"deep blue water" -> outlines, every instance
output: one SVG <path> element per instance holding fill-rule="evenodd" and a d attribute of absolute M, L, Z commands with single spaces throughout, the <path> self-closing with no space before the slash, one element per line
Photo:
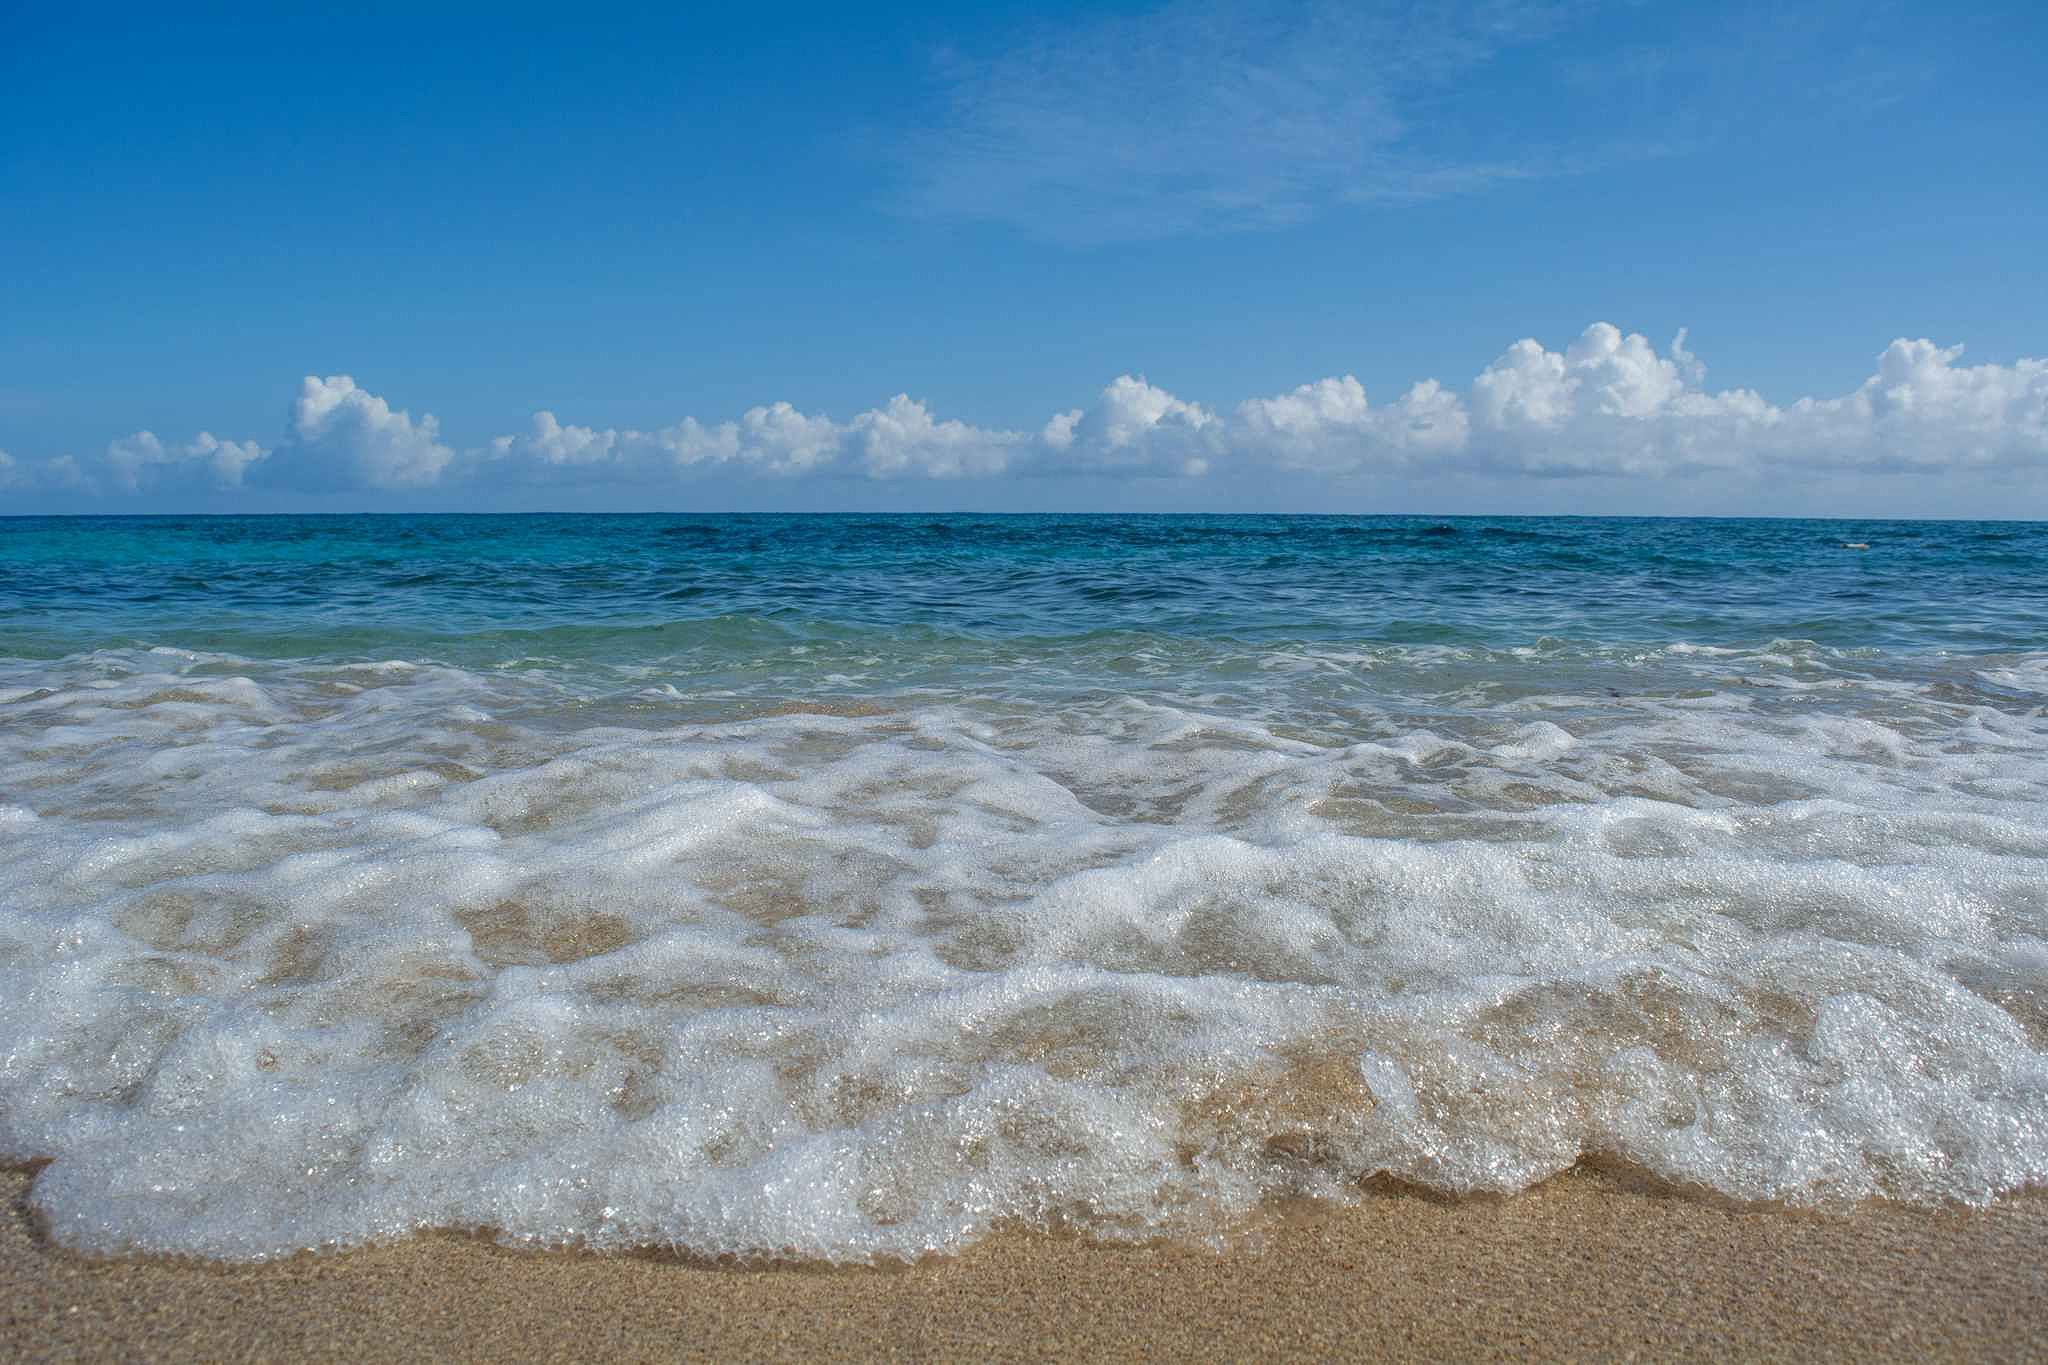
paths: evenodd
<path fill-rule="evenodd" d="M 435 516 L 0 518 L 0 655 L 33 659 L 143 642 L 267 657 L 634 658 L 852 631 L 998 640 L 1134 632 L 1173 637 L 1509 647 L 1540 641 L 1748 646 L 1795 638 L 1831 647 L 1980 652 L 2033 648 L 2048 640 L 2048 524 L 1703 519 L 1079 516 Z"/>

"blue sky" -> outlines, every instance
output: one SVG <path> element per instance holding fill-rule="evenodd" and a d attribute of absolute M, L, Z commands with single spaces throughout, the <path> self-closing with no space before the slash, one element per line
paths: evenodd
<path fill-rule="evenodd" d="M 2048 516 L 2048 350 L 2043 6 L 1527 4 L 1469 6 L 1268 4 L 686 7 L 674 14 L 402 6 L 281 14 L 183 9 L 12 12 L 0 50 L 0 512 L 505 507 L 1814 512 Z"/>

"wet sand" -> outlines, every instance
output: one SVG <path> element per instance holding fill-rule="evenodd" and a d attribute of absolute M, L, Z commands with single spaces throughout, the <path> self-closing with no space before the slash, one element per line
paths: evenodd
<path fill-rule="evenodd" d="M 2024 1198 L 1984 1213 L 1935 1213 L 1880 1206 L 1832 1216 L 1737 1208 L 1662 1191 L 1618 1173 L 1575 1172 L 1512 1199 L 1448 1202 L 1409 1192 L 1375 1193 L 1355 1208 L 1280 1217 L 1225 1254 L 1174 1246 L 1113 1247 L 1069 1236 L 999 1235 L 959 1256 L 879 1269 L 717 1265 L 664 1256 L 604 1256 L 507 1250 L 477 1237 L 427 1236 L 402 1244 L 243 1268 L 158 1259 L 90 1260 L 51 1247 L 25 1205 L 29 1173 L 0 1171 L 7 1209 L 0 1246 L 0 1358 L 145 1360 L 394 1359 L 539 1360 L 889 1356 L 918 1358 L 1713 1357 L 2048 1359 L 2048 1198 Z"/>

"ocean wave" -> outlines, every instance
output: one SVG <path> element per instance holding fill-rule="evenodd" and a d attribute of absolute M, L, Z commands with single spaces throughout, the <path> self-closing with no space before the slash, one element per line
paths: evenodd
<path fill-rule="evenodd" d="M 664 663 L 641 637 L 619 662 L 476 667 L 395 652 L 320 663 L 166 646 L 0 666 L 0 1150 L 43 1160 L 34 1202 L 65 1245 L 257 1258 L 444 1227 L 487 1227 L 516 1242 L 861 1260 L 958 1248 L 1000 1225 L 1075 1226 L 1105 1237 L 1217 1237 L 1273 1197 L 1351 1198 L 1376 1173 L 1456 1194 L 1517 1191 L 1583 1159 L 1615 1160 L 1736 1199 L 1825 1206 L 1868 1198 L 1975 1205 L 2048 1180 L 2048 768 L 2048 656 L 1895 657 L 1784 639 L 1745 649 L 1548 642 L 1533 649 L 1192 640 L 1127 633 L 1041 645 L 937 637 L 815 639 L 781 622 L 726 623 L 715 667 L 702 632 Z M 784 648 L 820 650 L 812 668 L 759 665 Z"/>

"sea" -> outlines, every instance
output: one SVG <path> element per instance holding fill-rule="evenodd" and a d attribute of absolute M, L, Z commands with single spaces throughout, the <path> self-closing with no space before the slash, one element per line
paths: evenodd
<path fill-rule="evenodd" d="M 1621 1168 L 1680 1193 L 1769 1207 L 1980 1206 L 2048 1181 L 2048 524 L 1962 522 L 1411 517 L 452 515 L 0 519 L 0 1159 L 37 1164 L 33 1209 L 63 1246 L 251 1260 L 466 1228 L 519 1244 L 859 1262 L 951 1251 L 1005 1229 L 1224 1243 L 1277 1207 L 1350 1204 L 1388 1187 L 1507 1198 L 1581 1164 Z"/>

